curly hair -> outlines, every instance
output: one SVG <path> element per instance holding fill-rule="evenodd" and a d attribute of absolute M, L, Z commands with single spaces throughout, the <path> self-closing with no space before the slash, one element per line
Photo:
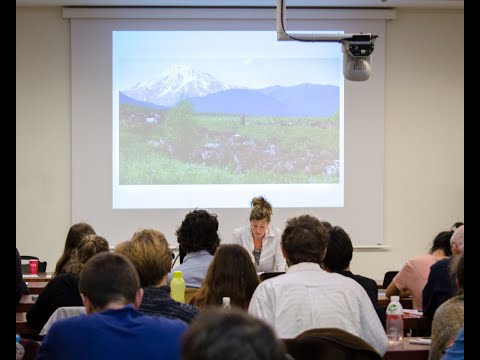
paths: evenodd
<path fill-rule="evenodd" d="M 218 248 L 210 265 L 200 288 L 195 296 L 195 305 L 202 309 L 214 305 L 221 305 L 223 297 L 228 296 L 231 300 L 231 304 L 246 310 L 248 308 L 252 295 L 259 283 L 259 279 L 254 265 L 247 250 L 242 246 L 235 244 L 224 244 Z"/>
<path fill-rule="evenodd" d="M 180 226 L 175 232 L 179 246 L 187 253 L 205 250 L 213 255 L 220 243 L 220 238 L 217 232 L 219 225 L 216 214 L 210 213 L 204 210 L 197 210 L 189 212 L 185 217 Z"/>

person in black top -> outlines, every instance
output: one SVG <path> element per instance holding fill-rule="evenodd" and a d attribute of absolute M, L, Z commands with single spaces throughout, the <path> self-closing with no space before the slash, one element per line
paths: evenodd
<path fill-rule="evenodd" d="M 333 226 L 329 231 L 329 241 L 325 258 L 324 257 L 323 265 L 324 269 L 330 272 L 334 272 L 353 279 L 359 283 L 366 291 L 383 325 L 385 326 L 386 315 L 385 308 L 381 307 L 378 302 L 378 291 L 376 281 L 372 279 L 359 275 L 353 274 L 350 270 L 350 264 L 353 254 L 353 246 L 349 236 L 341 226 Z"/>
<path fill-rule="evenodd" d="M 83 237 L 78 246 L 72 253 L 70 260 L 65 266 L 64 273 L 54 276 L 40 294 L 34 305 L 27 313 L 26 318 L 29 325 L 36 330 L 40 332 L 43 327 L 55 310 L 60 307 L 69 306 L 83 306 L 83 304 L 78 287 L 79 283 L 79 274 L 87 261 L 94 255 L 100 252 L 109 252 L 109 244 L 103 237 L 96 235 L 87 235 Z"/>
<path fill-rule="evenodd" d="M 29 294 L 29 292 L 28 288 L 26 284 L 23 280 L 22 274 L 21 263 L 21 258 L 17 247 L 16 249 L 16 303 L 17 305 L 20 301 L 21 297 L 25 294 Z"/>
<path fill-rule="evenodd" d="M 455 275 L 450 272 L 452 257 L 438 261 L 430 267 L 430 273 L 426 284 L 422 293 L 422 299 L 423 315 L 431 319 L 433 319 L 435 312 L 440 305 L 455 295 L 457 291 L 457 287 L 455 281 Z M 450 240 L 452 254 L 455 255 L 464 254 L 464 225 L 457 227 Z"/>

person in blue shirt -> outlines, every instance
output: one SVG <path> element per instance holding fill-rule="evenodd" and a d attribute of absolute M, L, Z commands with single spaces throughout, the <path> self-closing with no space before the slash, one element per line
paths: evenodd
<path fill-rule="evenodd" d="M 463 360 L 464 358 L 464 327 L 463 327 L 454 341 L 451 347 L 450 347 L 446 350 L 444 355 L 441 360 Z"/>
<path fill-rule="evenodd" d="M 196 209 L 187 214 L 176 232 L 177 240 L 179 246 L 180 260 L 181 264 L 173 268 L 168 277 L 168 283 L 170 284 L 174 271 L 181 271 L 187 288 L 200 288 L 209 266 L 213 258 L 213 256 L 221 241 L 218 232 L 219 225 L 216 214 L 207 212 L 206 210 Z"/>
<path fill-rule="evenodd" d="M 147 360 L 151 359 L 174 360 L 180 360 L 180 345 L 181 337 L 188 325 L 183 321 L 145 315 L 137 311 L 143 297 L 143 290 L 140 286 L 139 276 L 132 262 L 122 255 L 108 252 L 103 252 L 93 256 L 87 263 L 80 274 L 79 289 L 87 314 L 60 320 L 53 325 L 43 340 L 39 350 L 37 359 L 63 359 L 76 360 L 99 359 L 113 359 L 117 360 L 138 359 Z"/>

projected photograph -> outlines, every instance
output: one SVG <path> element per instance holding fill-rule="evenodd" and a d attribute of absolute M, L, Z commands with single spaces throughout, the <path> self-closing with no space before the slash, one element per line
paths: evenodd
<path fill-rule="evenodd" d="M 114 167 L 118 185 L 251 184 L 340 184 L 342 172 L 342 139 L 341 126 L 343 99 L 342 52 L 337 43 L 322 43 L 278 42 L 274 31 L 114 31 L 113 36 L 113 61 Z"/>

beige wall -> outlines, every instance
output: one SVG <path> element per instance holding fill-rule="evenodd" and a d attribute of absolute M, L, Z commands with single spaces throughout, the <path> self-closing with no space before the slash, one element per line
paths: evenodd
<path fill-rule="evenodd" d="M 386 270 L 399 269 L 409 257 L 426 252 L 434 236 L 455 222 L 464 220 L 464 12 L 459 10 L 444 11 L 424 10 L 398 10 L 396 19 L 388 22 L 386 35 L 385 178 L 384 231 L 385 243 L 392 248 L 387 251 L 356 251 L 352 265 L 352 271 L 380 280 Z M 69 20 L 62 19 L 60 8 L 16 8 L 16 244 L 21 254 L 36 255 L 48 262 L 48 270 L 52 270 L 63 249 L 66 234 L 71 224 L 71 130 L 70 69 L 70 33 Z"/>

